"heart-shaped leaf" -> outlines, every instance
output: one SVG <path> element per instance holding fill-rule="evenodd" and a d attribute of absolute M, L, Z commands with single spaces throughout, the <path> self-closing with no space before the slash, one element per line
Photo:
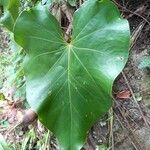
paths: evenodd
<path fill-rule="evenodd" d="M 84 144 L 87 132 L 96 120 L 101 116 L 108 111 L 112 104 L 112 85 L 114 80 L 123 68 L 127 60 L 129 44 L 129 29 L 128 22 L 120 17 L 118 10 L 114 4 L 108 0 L 88 0 L 83 4 L 79 10 L 75 12 L 73 19 L 73 32 L 70 43 L 66 42 L 63 37 L 63 33 L 56 19 L 48 11 L 48 9 L 40 8 L 35 8 L 28 11 L 24 11 L 17 20 L 14 32 L 15 34 L 15 39 L 27 52 L 26 60 L 25 64 L 26 84 L 27 99 L 33 110 L 37 112 L 42 123 L 50 129 L 58 138 L 62 148 L 62 150 L 78 150 Z"/>

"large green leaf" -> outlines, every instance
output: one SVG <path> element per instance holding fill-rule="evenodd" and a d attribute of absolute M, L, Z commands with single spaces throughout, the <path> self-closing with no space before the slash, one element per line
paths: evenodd
<path fill-rule="evenodd" d="M 50 129 L 58 138 L 62 148 L 62 150 L 76 150 L 80 149 L 84 142 L 87 134 L 87 132 L 96 120 L 109 110 L 112 104 L 112 85 L 114 80 L 123 68 L 127 60 L 129 44 L 129 29 L 128 22 L 120 17 L 118 10 L 114 4 L 108 0 L 99 1 L 97 0 L 87 0 L 79 10 L 75 12 L 73 20 L 73 32 L 71 42 L 67 43 L 63 37 L 63 33 L 56 19 L 48 11 L 48 9 L 40 8 L 34 8 L 21 14 L 17 20 L 14 32 L 15 34 L 15 39 L 27 52 L 26 60 L 25 64 L 26 84 L 27 99 L 33 110 L 37 112 L 42 123 Z"/>
<path fill-rule="evenodd" d="M 18 17 L 19 13 L 19 4 L 20 4 L 19 0 L 0 0 L 0 5 L 2 5 L 4 9 L 4 13 L 2 17 L 0 19 L 0 23 L 2 23 L 6 28 L 12 32 L 13 31 L 13 27 L 17 17 Z"/>

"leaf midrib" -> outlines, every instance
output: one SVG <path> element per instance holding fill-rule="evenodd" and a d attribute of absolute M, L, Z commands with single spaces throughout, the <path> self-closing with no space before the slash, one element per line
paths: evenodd
<path fill-rule="evenodd" d="M 72 45 L 68 45 L 68 96 L 69 100 L 70 112 L 70 146 L 72 146 L 72 106 L 71 95 L 70 82 L 70 61 L 71 55 L 70 57 L 71 47 L 70 46 Z"/>

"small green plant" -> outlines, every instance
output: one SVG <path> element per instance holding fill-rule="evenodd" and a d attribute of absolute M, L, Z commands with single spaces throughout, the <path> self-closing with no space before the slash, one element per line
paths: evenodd
<path fill-rule="evenodd" d="M 2 135 L 0 133 L 0 150 L 10 150 L 10 149 L 7 143 Z"/>
<path fill-rule="evenodd" d="M 146 56 L 142 58 L 140 63 L 138 67 L 141 69 L 145 68 L 147 68 L 145 67 L 150 68 L 150 56 Z"/>
<path fill-rule="evenodd" d="M 26 78 L 26 91 L 27 99 L 31 107 L 38 115 L 40 121 L 56 135 L 60 143 L 62 150 L 79 150 L 84 143 L 89 129 L 96 122 L 98 118 L 104 115 L 112 105 L 112 85 L 115 79 L 123 68 L 128 58 L 129 41 L 130 37 L 129 26 L 126 20 L 121 18 L 117 7 L 109 0 L 88 0 L 73 14 L 72 31 L 67 39 L 65 38 L 65 34 L 60 24 L 52 14 L 50 13 L 48 5 L 44 6 L 38 5 L 21 13 L 15 22 L 13 29 L 15 41 L 26 51 L 24 70 Z M 69 2 L 73 7 L 78 1 L 70 1 Z"/>

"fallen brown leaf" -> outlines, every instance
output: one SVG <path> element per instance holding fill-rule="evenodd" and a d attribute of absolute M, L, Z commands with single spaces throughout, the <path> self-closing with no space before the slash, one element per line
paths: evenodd
<path fill-rule="evenodd" d="M 131 94 L 130 90 L 126 89 L 126 90 L 121 91 L 116 94 L 116 98 L 119 99 L 129 99 L 131 95 Z"/>

